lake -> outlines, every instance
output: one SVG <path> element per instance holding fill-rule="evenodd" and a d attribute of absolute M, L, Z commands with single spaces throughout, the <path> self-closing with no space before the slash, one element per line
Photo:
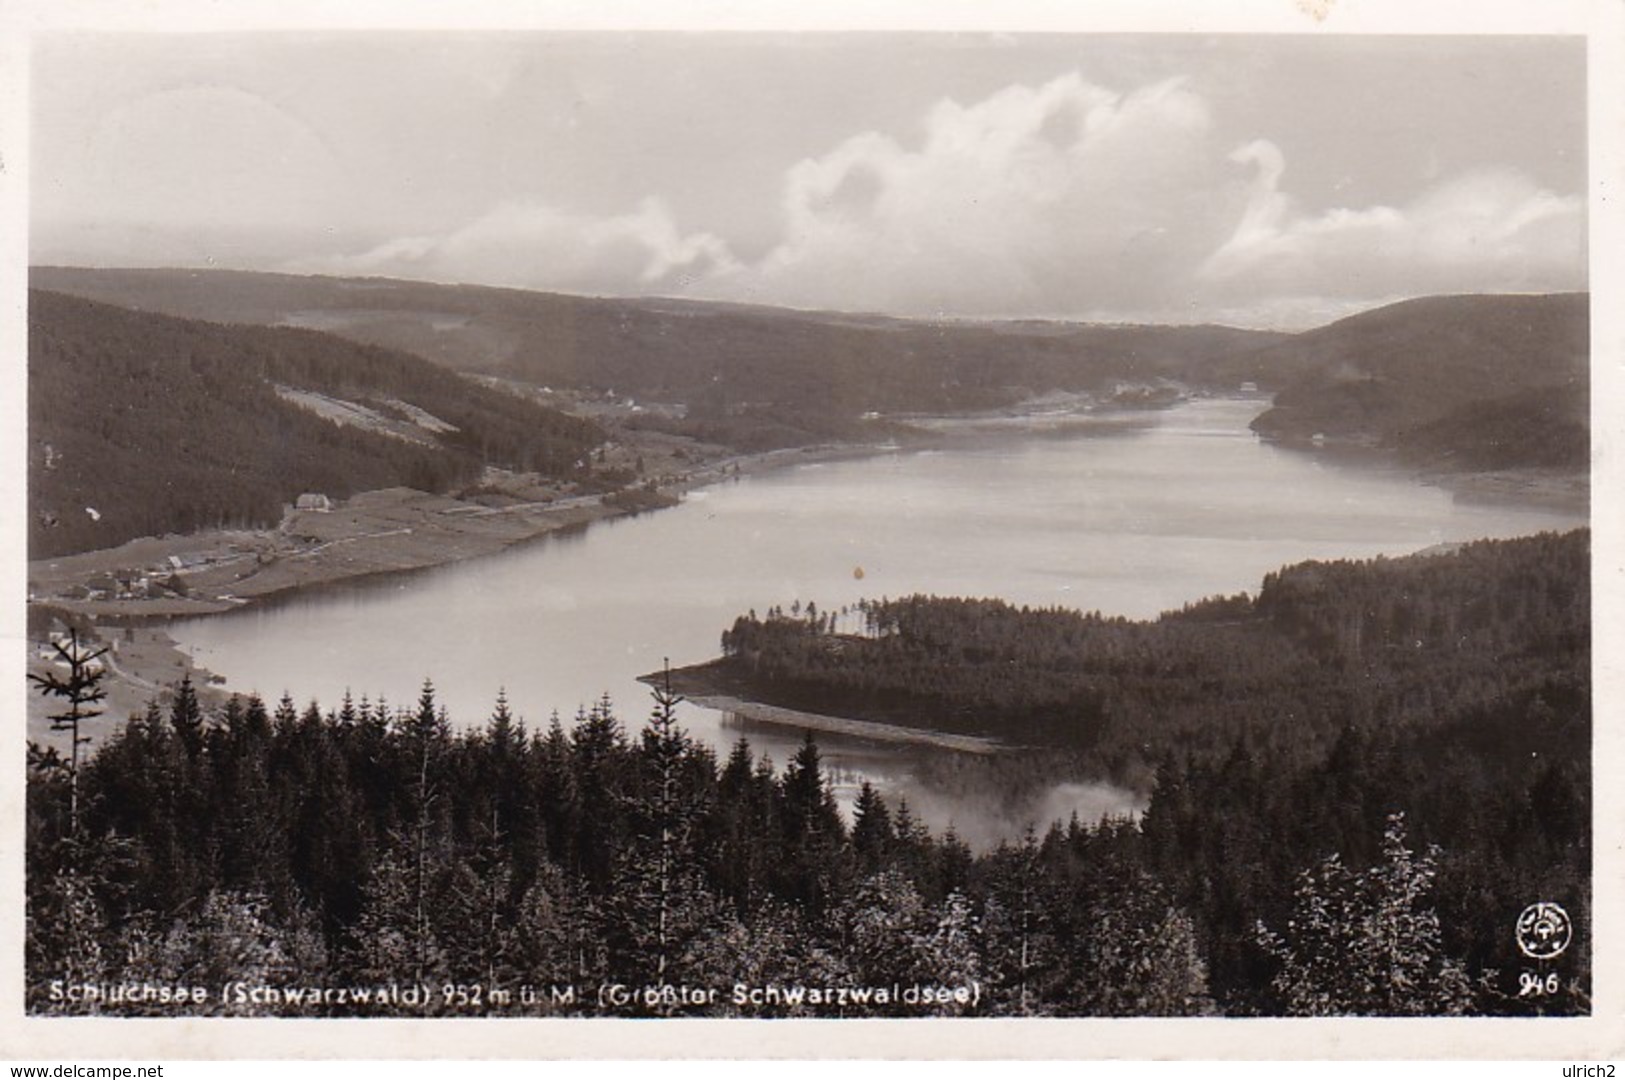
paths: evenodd
<path fill-rule="evenodd" d="M 1577 527 L 1581 516 L 1515 506 L 1465 504 L 1401 471 L 1333 463 L 1261 443 L 1246 427 L 1263 402 L 1202 399 L 1167 410 L 1033 432 L 986 430 L 952 450 L 901 452 L 786 468 L 691 492 L 678 508 L 597 523 L 464 564 L 328 588 L 218 616 L 175 623 L 172 636 L 235 690 L 334 706 L 345 691 L 410 705 L 428 676 L 456 724 L 483 724 L 500 689 L 532 727 L 544 725 L 554 710 L 566 719 L 605 692 L 631 727 L 648 713 L 648 693 L 636 675 L 717 656 L 720 632 L 740 613 L 813 600 L 825 612 L 867 598 L 918 593 L 1000 597 L 1016 603 L 1146 617 L 1206 596 L 1256 590 L 1263 574 L 1299 560 L 1407 554 L 1437 543 Z M 826 737 L 819 739 L 846 798 L 861 777 L 908 797 L 938 827 L 949 821 L 980 844 L 1017 831 L 1024 822 L 995 820 L 920 786 L 913 775 L 923 751 Z M 800 742 L 797 732 L 755 726 L 690 706 L 683 713 L 688 730 L 723 753 L 742 733 L 781 764 Z M 1034 817 L 1097 816 L 1135 810 L 1133 796 L 1100 784 L 1058 787 L 1030 811 Z"/>

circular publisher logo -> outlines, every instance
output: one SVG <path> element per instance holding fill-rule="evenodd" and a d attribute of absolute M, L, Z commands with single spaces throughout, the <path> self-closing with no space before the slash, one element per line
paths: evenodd
<path fill-rule="evenodd" d="M 1572 936 L 1572 923 L 1564 909 L 1558 903 L 1540 902 L 1528 906 L 1520 915 L 1516 924 L 1515 937 L 1519 949 L 1525 956 L 1538 960 L 1551 960 L 1562 954 L 1570 944 Z"/>

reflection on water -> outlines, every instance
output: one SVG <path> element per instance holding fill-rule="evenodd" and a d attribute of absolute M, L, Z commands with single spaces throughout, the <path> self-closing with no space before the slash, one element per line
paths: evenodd
<path fill-rule="evenodd" d="M 428 676 L 457 723 L 482 724 L 500 689 L 534 728 L 608 693 L 632 727 L 647 714 L 648 698 L 636 675 L 713 657 L 722 631 L 742 612 L 813 599 L 827 612 L 864 598 L 922 593 L 999 596 L 1016 603 L 1147 617 L 1204 596 L 1256 589 L 1264 573 L 1300 560 L 1402 554 L 1447 541 L 1575 527 L 1581 520 L 1558 512 L 1460 504 L 1398 471 L 1334 466 L 1260 443 L 1247 429 L 1257 401 L 1201 401 L 1140 417 L 1108 437 L 1087 433 L 989 439 L 951 452 L 895 453 L 759 475 L 692 493 L 682 506 L 534 542 L 494 556 L 404 577 L 367 581 L 175 626 L 175 637 L 235 689 L 333 704 L 347 690 L 405 705 Z M 962 832 L 1012 829 L 981 806 L 936 805 L 934 792 L 912 785 L 921 749 L 819 737 L 844 791 L 866 776 Z M 800 744 L 800 732 L 737 724 L 689 705 L 682 714 L 689 730 L 724 754 L 741 733 L 781 765 Z M 1059 817 L 1134 810 L 1130 796 L 1082 787 L 1054 792 Z"/>
<path fill-rule="evenodd" d="M 1030 793 L 1005 793 L 997 799 L 984 792 L 973 795 L 960 789 L 946 791 L 923 778 L 939 771 L 926 769 L 932 756 L 952 755 L 956 752 L 927 746 L 867 741 L 819 733 L 817 737 L 822 759 L 837 802 L 848 821 L 864 781 L 882 791 L 893 806 L 904 799 L 913 815 L 939 835 L 950 829 L 975 850 L 990 850 L 1002 840 L 1019 839 L 1030 825 L 1042 831 L 1050 822 L 1066 823 L 1074 816 L 1086 824 L 1106 818 L 1133 818 L 1145 809 L 1145 800 L 1133 792 L 1107 783 L 1064 782 Z M 801 745 L 802 734 L 724 713 L 718 727 L 734 741 L 744 736 L 759 753 L 767 747 L 775 765 L 780 767 Z"/>

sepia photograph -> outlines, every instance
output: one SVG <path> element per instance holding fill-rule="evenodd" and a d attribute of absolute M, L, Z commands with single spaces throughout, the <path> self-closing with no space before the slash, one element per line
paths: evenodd
<path fill-rule="evenodd" d="M 254 1019 L 270 1041 L 297 1019 L 376 1037 L 380 1020 L 511 1020 L 666 1033 L 706 1020 L 782 1022 L 838 1057 L 852 1021 L 1196 1019 L 1227 1034 L 1258 1018 L 1515 1019 L 1537 1041 L 1619 997 L 1603 977 L 1595 835 L 1594 570 L 1598 400 L 1592 315 L 1596 101 L 1587 25 L 1338 32 L 1335 2 L 1284 4 L 1275 27 L 1054 25 L 473 24 L 62 22 L 28 34 L 23 98 L 26 237 L 19 260 L 16 473 L 15 745 L 27 773 L 7 835 L 21 854 L 18 1007 L 29 1021 L 95 1017 L 112 1040 L 137 1020 Z"/>

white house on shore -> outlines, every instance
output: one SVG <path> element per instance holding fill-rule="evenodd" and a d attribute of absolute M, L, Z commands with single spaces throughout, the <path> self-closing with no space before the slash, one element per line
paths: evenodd
<path fill-rule="evenodd" d="M 296 510 L 305 511 L 329 512 L 333 509 L 331 501 L 325 494 L 317 493 L 306 493 L 298 496 L 295 506 Z"/>

